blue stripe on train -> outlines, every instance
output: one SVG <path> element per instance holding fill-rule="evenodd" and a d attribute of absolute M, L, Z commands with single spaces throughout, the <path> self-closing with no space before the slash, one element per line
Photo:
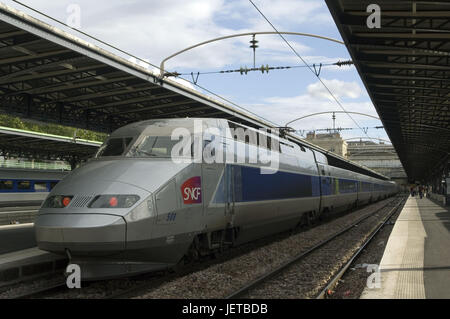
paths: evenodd
<path fill-rule="evenodd" d="M 269 200 L 289 199 L 307 197 L 320 197 L 320 187 L 322 187 L 323 196 L 335 194 L 346 194 L 358 192 L 358 181 L 347 179 L 340 179 L 329 177 L 321 176 L 323 177 L 287 172 L 279 171 L 273 174 L 261 174 L 260 168 L 240 165 L 226 165 L 223 175 L 219 183 L 213 202 L 218 203 L 225 203 L 225 180 L 227 180 L 228 190 L 227 188 L 228 200 L 230 203 L 234 197 L 235 202 L 245 202 Z M 234 179 L 234 188 L 230 185 Z M 337 179 L 338 188 L 336 188 L 336 179 Z M 368 191 L 363 188 L 362 192 Z"/>
<path fill-rule="evenodd" d="M 319 178 L 313 176 L 301 174 L 279 171 L 273 174 L 262 174 L 259 168 L 240 166 L 242 177 L 242 194 L 241 201 L 245 202 L 250 201 L 285 199 L 305 197 L 313 197 L 313 184 L 311 180 Z M 318 197 L 319 194 L 319 189 L 317 188 L 316 193 Z M 315 183 L 316 188 L 319 183 Z"/>
<path fill-rule="evenodd" d="M 233 177 L 234 183 L 234 188 L 228 189 L 229 199 L 231 201 L 231 193 L 234 192 L 234 198 L 235 202 L 244 202 L 268 200 L 288 199 L 306 197 L 316 197 L 320 196 L 320 181 L 318 176 L 313 176 L 302 174 L 279 171 L 273 174 L 261 174 L 260 168 L 254 167 L 235 165 L 227 165 L 223 175 L 219 183 L 213 203 L 224 203 L 224 180 L 229 179 L 227 185 L 231 185 L 231 177 Z"/>

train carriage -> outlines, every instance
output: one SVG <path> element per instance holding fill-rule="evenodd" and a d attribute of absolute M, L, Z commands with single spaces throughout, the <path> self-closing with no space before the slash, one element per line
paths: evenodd
<path fill-rule="evenodd" d="M 94 158 L 65 178 L 52 190 L 39 212 L 35 227 L 38 245 L 41 249 L 68 255 L 72 262 L 82 266 L 82 279 L 99 279 L 172 267 L 184 258 L 191 258 L 231 245 L 235 245 L 311 222 L 324 213 L 346 209 L 358 204 L 377 200 L 396 192 L 391 183 L 329 165 L 325 155 L 294 142 L 279 137 L 269 132 L 263 132 L 222 119 L 169 119 L 147 121 L 130 124 L 113 132 Z M 173 152 L 179 145 L 175 138 L 183 134 L 189 138 L 188 146 Z M 198 158 L 199 151 L 201 155 L 214 155 L 215 161 L 210 161 L 202 156 Z M 262 156 L 266 163 L 257 160 Z"/>
<path fill-rule="evenodd" d="M 38 206 L 43 202 L 49 193 L 60 180 L 69 173 L 64 171 L 44 170 L 22 169 L 16 169 L 2 168 L 0 171 L 0 207 L 25 206 Z"/>

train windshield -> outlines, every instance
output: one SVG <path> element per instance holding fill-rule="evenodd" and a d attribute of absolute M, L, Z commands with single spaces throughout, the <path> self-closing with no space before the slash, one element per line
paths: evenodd
<path fill-rule="evenodd" d="M 122 138 L 111 138 L 106 141 L 100 148 L 96 155 L 96 157 L 112 156 L 119 156 L 123 155 L 130 143 L 133 139 L 132 137 L 126 137 Z"/>
<path fill-rule="evenodd" d="M 171 136 L 145 136 L 141 141 L 131 148 L 127 155 L 131 157 L 171 157 L 171 153 L 173 148 L 180 140 L 171 140 Z"/>

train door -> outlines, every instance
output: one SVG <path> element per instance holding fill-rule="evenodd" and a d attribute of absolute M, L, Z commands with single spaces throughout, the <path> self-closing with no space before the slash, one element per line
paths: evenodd
<path fill-rule="evenodd" d="M 224 194 L 226 199 L 225 210 L 225 215 L 228 216 L 231 223 L 232 225 L 232 220 L 234 219 L 235 205 L 235 185 L 234 178 L 235 174 L 234 169 L 235 169 L 233 165 L 227 164 L 224 170 L 224 173 L 225 187 Z"/>
<path fill-rule="evenodd" d="M 223 228 L 224 223 L 226 224 L 225 218 L 228 208 L 227 203 L 228 197 L 227 188 L 227 180 L 228 176 L 225 168 L 225 164 L 223 160 L 218 159 L 208 164 L 204 159 L 202 163 L 202 191 L 204 216 L 207 223 L 208 229 L 215 228 Z M 206 145 L 212 141 L 205 141 Z M 222 143 L 219 143 L 220 147 L 222 147 Z M 213 138 L 217 138 L 217 136 L 213 136 Z"/>
<path fill-rule="evenodd" d="M 330 175 L 330 170 L 328 166 L 320 163 L 318 163 L 319 172 L 320 176 L 321 201 L 321 203 L 320 209 L 330 209 L 333 205 L 332 194 L 333 196 L 333 180 Z"/>

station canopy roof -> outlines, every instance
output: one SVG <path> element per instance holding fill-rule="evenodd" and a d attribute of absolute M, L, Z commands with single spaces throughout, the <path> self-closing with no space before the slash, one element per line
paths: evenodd
<path fill-rule="evenodd" d="M 169 79 L 160 80 L 158 76 L 149 70 L 112 53 L 5 5 L 0 2 L 0 111 L 26 118 L 109 133 L 115 129 L 135 121 L 158 118 L 183 117 L 221 117 L 253 125 L 262 121 L 250 113 L 209 98 L 197 91 L 189 88 Z"/>
<path fill-rule="evenodd" d="M 60 160 L 65 160 L 70 162 L 74 160 L 82 160 L 93 156 L 102 143 L 98 142 L 49 134 L 28 131 L 4 127 L 0 127 L 0 156 L 9 157 L 15 157 L 26 158 L 31 157 L 37 159 Z"/>
<path fill-rule="evenodd" d="M 167 78 L 161 79 L 159 75 L 122 57 L 52 26 L 4 4 L 0 3 L 0 112 L 25 118 L 108 133 L 126 124 L 147 119 L 193 117 L 224 118 L 257 128 L 274 128 L 276 125 L 227 101 L 223 102 L 192 89 Z M 383 179 L 388 178 L 378 173 L 305 141 L 294 135 L 287 133 L 290 138 L 326 154 L 331 164 L 354 170 L 367 175 Z"/>
<path fill-rule="evenodd" d="M 326 0 L 328 6 L 382 122 L 411 181 L 425 180 L 442 165 L 446 165 L 449 159 L 450 143 L 450 1 L 396 1 L 386 0 L 372 1 L 350 0 Z M 367 12 L 367 7 L 374 2 L 380 7 L 381 28 L 368 28 L 367 19 L 372 12 Z"/>

